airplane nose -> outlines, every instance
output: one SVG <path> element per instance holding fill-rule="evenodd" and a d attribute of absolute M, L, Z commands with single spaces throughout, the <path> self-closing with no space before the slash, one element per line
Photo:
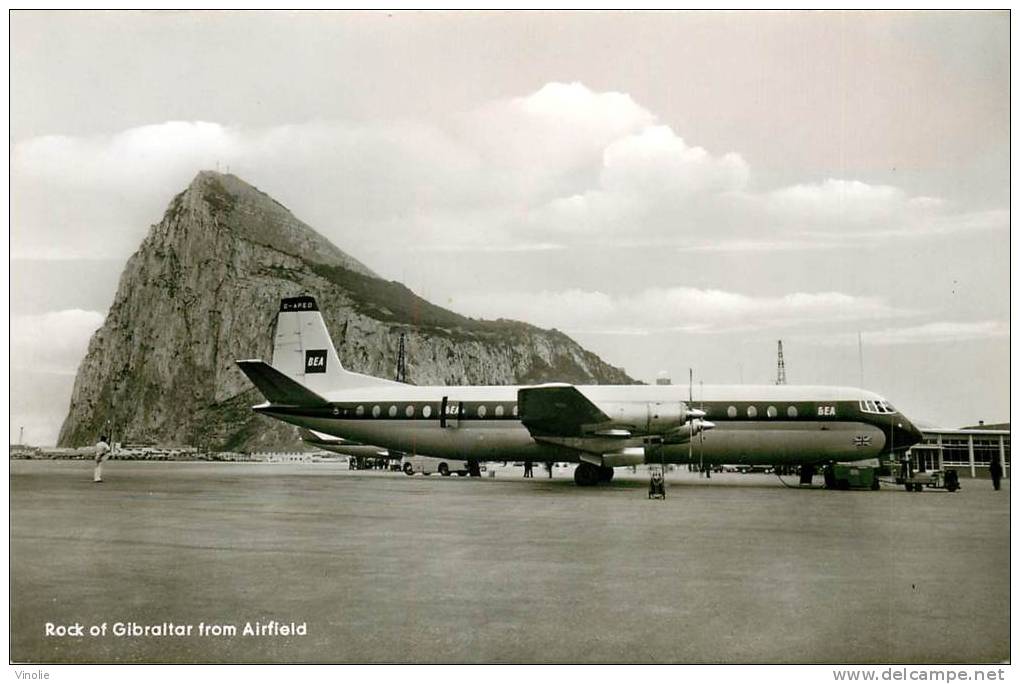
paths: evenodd
<path fill-rule="evenodd" d="M 899 416 L 896 422 L 897 434 L 896 444 L 897 448 L 901 446 L 908 448 L 922 441 L 924 436 L 919 429 L 903 416 Z"/>

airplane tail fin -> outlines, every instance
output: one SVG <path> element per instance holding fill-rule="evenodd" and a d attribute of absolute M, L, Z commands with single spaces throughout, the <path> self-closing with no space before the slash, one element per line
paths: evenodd
<path fill-rule="evenodd" d="M 323 394 L 331 391 L 383 385 L 392 385 L 397 383 L 379 378 L 346 371 L 342 366 L 314 297 L 308 295 L 282 299 L 277 319 L 273 351 L 272 366 L 316 393 Z"/>

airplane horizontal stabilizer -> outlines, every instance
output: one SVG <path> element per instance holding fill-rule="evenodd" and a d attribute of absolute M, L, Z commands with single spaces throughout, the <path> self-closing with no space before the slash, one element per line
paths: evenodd
<path fill-rule="evenodd" d="M 326 441 L 321 437 L 307 428 L 301 427 L 298 431 L 300 438 L 304 441 L 310 443 L 315 443 L 321 441 Z"/>
<path fill-rule="evenodd" d="M 319 406 L 328 405 L 327 400 L 273 367 L 261 360 L 241 360 L 234 362 L 270 403 L 278 405 L 309 406 Z"/>
<path fill-rule="evenodd" d="M 521 421 L 533 437 L 546 436 L 557 436 L 561 437 L 580 436 L 586 426 L 602 423 L 611 419 L 573 385 L 548 385 L 519 389 L 518 394 L 519 414 Z"/>
<path fill-rule="evenodd" d="M 298 431 L 299 435 L 304 442 L 314 445 L 358 446 L 364 446 L 359 442 L 321 433 L 316 432 L 307 428 L 301 427 Z"/>

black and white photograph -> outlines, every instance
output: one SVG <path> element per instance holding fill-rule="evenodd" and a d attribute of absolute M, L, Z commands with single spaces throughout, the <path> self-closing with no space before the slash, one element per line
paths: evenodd
<path fill-rule="evenodd" d="M 782 665 L 832 679 L 937 680 L 950 666 L 971 681 L 1003 681 L 1010 664 L 1010 10 L 546 11 L 192 11 L 9 11 L 9 661 L 17 679 L 60 679 L 61 665 L 556 664 Z"/>

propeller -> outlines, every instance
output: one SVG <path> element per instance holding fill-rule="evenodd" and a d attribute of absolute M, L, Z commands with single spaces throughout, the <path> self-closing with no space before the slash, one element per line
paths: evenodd
<path fill-rule="evenodd" d="M 703 421 L 703 429 L 699 431 L 699 457 L 701 469 L 707 478 L 711 477 L 710 473 L 705 473 L 703 456 L 704 434 L 704 423 L 708 421 Z M 699 386 L 701 397 L 701 407 L 699 412 L 701 413 L 703 418 L 706 414 L 704 408 L 704 400 L 703 381 L 699 381 Z"/>
<path fill-rule="evenodd" d="M 688 441 L 689 447 L 688 463 L 693 463 L 693 441 L 694 433 L 693 431 L 696 426 L 694 422 L 695 418 L 690 419 L 692 432 Z M 688 412 L 690 412 L 690 408 L 693 404 L 693 369 L 689 367 L 689 391 Z"/>
<path fill-rule="evenodd" d="M 669 444 L 681 444 L 685 441 L 693 441 L 696 434 L 708 430 L 714 429 L 716 425 L 710 421 L 698 418 L 694 418 L 686 423 L 663 434 L 663 442 Z"/>

